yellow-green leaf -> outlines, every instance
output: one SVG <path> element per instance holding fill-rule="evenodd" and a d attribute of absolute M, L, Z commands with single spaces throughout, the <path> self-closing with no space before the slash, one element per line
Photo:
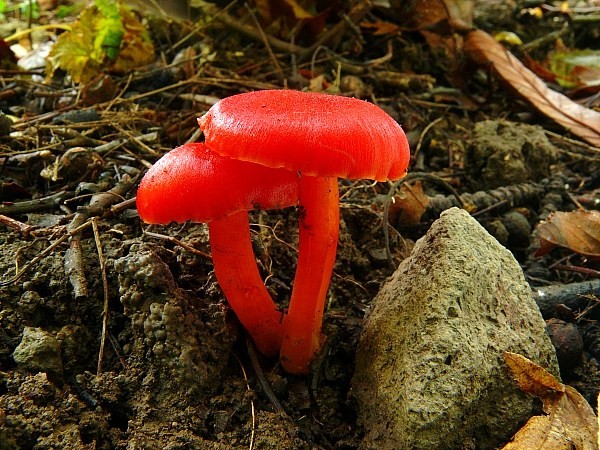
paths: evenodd
<path fill-rule="evenodd" d="M 86 81 L 92 78 L 98 72 L 100 65 L 100 61 L 93 57 L 94 49 L 94 44 L 93 40 L 95 19 L 93 10 L 87 9 L 81 14 L 80 19 L 72 24 L 70 31 L 64 33 L 59 36 L 48 57 L 48 75 L 51 76 L 55 70 L 60 69 L 65 70 L 72 77 L 73 81 L 78 82 Z"/>
<path fill-rule="evenodd" d="M 124 73 L 151 62 L 154 57 L 154 48 L 146 29 L 134 14 L 126 7 L 118 3 L 107 0 L 97 0 L 97 4 L 102 5 L 102 11 L 107 15 L 99 14 L 99 7 L 88 7 L 81 14 L 78 21 L 72 24 L 71 30 L 60 35 L 48 58 L 48 76 L 52 75 L 56 69 L 61 69 L 67 71 L 75 82 L 87 82 L 104 69 L 118 73 Z"/>

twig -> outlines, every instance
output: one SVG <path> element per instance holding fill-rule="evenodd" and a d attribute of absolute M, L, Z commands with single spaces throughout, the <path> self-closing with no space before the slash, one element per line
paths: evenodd
<path fill-rule="evenodd" d="M 0 214 L 0 223 L 1 223 L 19 232 L 23 235 L 26 236 L 30 235 L 32 231 L 36 229 L 36 226 L 29 225 L 9 217 Z"/>
<path fill-rule="evenodd" d="M 110 207 L 110 212 L 114 215 L 120 213 L 120 212 L 131 208 L 135 208 L 136 204 L 136 197 L 133 197 L 133 198 L 125 200 Z"/>
<path fill-rule="evenodd" d="M 91 220 L 85 223 L 62 236 L 36 256 L 18 271 L 14 276 L 9 279 L 5 281 L 0 281 L 0 287 L 7 286 L 17 281 L 32 267 L 62 243 L 70 237 L 82 231 L 87 228 L 91 225 Z"/>
<path fill-rule="evenodd" d="M 253 343 L 248 335 L 246 335 L 246 343 L 249 355 L 258 380 L 264 392 L 272 404 L 276 411 L 276 412 L 285 417 L 287 417 L 287 414 L 279 401 L 275 395 L 265 377 L 257 357 L 255 349 Z"/>
<path fill-rule="evenodd" d="M 105 110 L 111 110 L 114 104 L 121 99 L 128 89 L 133 78 L 133 74 L 134 73 L 130 74 L 125 84 L 125 85 L 120 91 L 110 102 L 106 107 Z"/>
<path fill-rule="evenodd" d="M 569 265 L 561 264 L 555 264 L 548 268 L 550 268 L 555 270 L 568 271 L 587 275 L 591 277 L 600 278 L 600 271 L 589 268 L 578 266 Z"/>
<path fill-rule="evenodd" d="M 196 249 L 190 245 L 185 243 L 174 237 L 156 233 L 147 231 L 143 231 L 145 235 L 158 239 L 164 240 L 171 243 L 175 244 L 183 248 L 189 252 L 203 257 L 212 260 L 212 256 L 209 254 Z"/>
<path fill-rule="evenodd" d="M 134 183 L 130 177 L 126 176 L 111 189 L 105 192 L 95 194 L 92 196 L 88 205 L 79 208 L 68 227 L 71 233 L 70 245 L 69 249 L 65 254 L 65 271 L 73 288 L 76 299 L 84 297 L 87 297 L 87 282 L 84 269 L 83 254 L 80 241 L 81 237 L 79 233 L 74 233 L 73 230 L 78 228 L 81 224 L 86 222 L 91 217 L 102 216 L 111 205 L 122 199 L 125 194 L 130 190 Z"/>
<path fill-rule="evenodd" d="M 327 47 L 323 46 L 317 47 L 313 53 L 311 60 L 311 72 L 315 72 L 315 68 L 319 51 L 323 51 L 328 55 L 335 59 L 336 62 L 340 63 L 341 69 L 355 75 L 362 75 L 376 67 L 386 62 L 390 61 L 393 57 L 393 46 L 391 40 L 387 42 L 387 49 L 386 54 L 380 57 L 364 61 L 357 61 L 348 59 L 333 51 Z M 378 72 L 375 78 L 379 79 Z"/>
<path fill-rule="evenodd" d="M 153 132 L 138 136 L 134 136 L 124 131 L 122 132 L 128 136 L 128 138 L 123 138 L 117 139 L 107 143 L 103 144 L 91 149 L 93 151 L 99 154 L 107 153 L 129 142 L 133 141 L 139 144 L 147 141 L 152 142 L 156 142 L 158 139 L 158 133 Z M 158 155 L 155 151 L 146 146 L 143 147 L 148 149 L 153 155 Z"/>
<path fill-rule="evenodd" d="M 562 135 L 548 130 L 544 130 L 544 133 L 548 136 L 555 139 L 574 145 L 593 153 L 600 153 L 600 148 L 592 146 L 584 142 L 574 139 Z"/>
<path fill-rule="evenodd" d="M 130 132 L 117 125 L 113 125 L 117 130 L 128 138 L 129 142 L 133 143 L 147 152 L 155 156 L 161 155 L 156 151 L 144 143 L 144 141 L 151 137 L 152 141 L 156 141 L 158 138 L 158 134 L 154 132 L 152 133 L 141 136 L 135 136 Z"/>
<path fill-rule="evenodd" d="M 252 422 L 251 434 L 250 439 L 249 450 L 253 450 L 255 438 L 256 423 L 256 419 L 254 401 L 250 399 L 251 410 Z M 242 371 L 243 376 L 246 383 L 246 387 L 248 392 L 252 392 L 248 381 L 248 377 L 244 367 L 240 359 L 234 353 L 234 356 L 238 362 Z"/>
<path fill-rule="evenodd" d="M 570 28 L 566 22 L 563 27 L 559 30 L 554 31 L 550 33 L 546 34 L 539 38 L 533 40 L 529 42 L 523 44 L 519 49 L 526 53 L 529 53 L 536 49 L 546 45 L 550 43 L 554 43 L 558 39 L 570 32 Z"/>
<path fill-rule="evenodd" d="M 64 258 L 64 262 L 65 274 L 73 288 L 74 296 L 76 301 L 80 301 L 86 299 L 88 296 L 88 290 L 87 279 L 85 275 L 83 255 L 81 240 L 81 233 L 76 233 L 70 238 L 69 247 L 65 253 Z"/>
<path fill-rule="evenodd" d="M 438 123 L 444 119 L 444 116 L 441 116 L 431 122 L 424 128 L 419 137 L 419 139 L 415 148 L 415 151 L 412 157 L 413 159 L 417 159 L 419 153 L 421 149 L 423 141 L 429 130 L 435 126 Z"/>
<path fill-rule="evenodd" d="M 269 56 L 273 63 L 278 74 L 279 81 L 283 83 L 285 77 L 282 69 L 280 64 L 273 51 L 266 34 L 264 32 L 254 12 L 246 2 L 245 6 L 257 29 L 269 54 Z"/>
<path fill-rule="evenodd" d="M 373 6 L 372 2 L 370 0 L 366 0 L 355 5 L 348 13 L 346 17 L 341 20 L 329 30 L 322 35 L 312 46 L 299 52 L 298 53 L 297 62 L 300 63 L 304 62 L 310 59 L 315 51 L 320 47 L 328 47 L 335 50 L 346 28 L 350 26 L 350 24 L 355 24 L 359 22 L 369 13 Z"/>
<path fill-rule="evenodd" d="M 253 28 L 245 26 L 228 14 L 218 12 L 217 8 L 213 5 L 205 7 L 203 4 L 202 8 L 208 15 L 214 17 L 215 20 L 232 29 L 239 32 L 245 36 L 260 42 L 263 40 L 259 32 Z M 266 36 L 269 45 L 276 50 L 288 53 L 304 53 L 308 51 L 308 49 L 281 40 L 269 35 L 270 36 Z M 206 5 L 209 2 L 205 2 Z"/>
<path fill-rule="evenodd" d="M 582 309 L 589 300 L 589 296 L 600 297 L 600 278 L 595 280 L 569 284 L 565 285 L 554 285 L 532 289 L 533 296 L 544 318 L 547 319 L 554 316 L 555 309 L 557 305 L 562 304 L 573 310 Z"/>
<path fill-rule="evenodd" d="M 498 202 L 485 208 L 479 210 L 471 214 L 474 217 L 478 217 L 489 213 L 495 210 L 501 209 L 505 207 L 509 206 L 509 201 L 505 199 Z"/>
<path fill-rule="evenodd" d="M 107 335 L 120 362 L 123 369 L 127 369 L 127 366 L 125 360 L 122 349 L 115 337 L 109 332 L 108 331 Z"/>
<path fill-rule="evenodd" d="M 6 204 L 0 205 L 0 214 L 10 216 L 38 212 L 48 211 L 56 208 L 66 199 L 74 197 L 74 192 L 65 191 L 61 191 L 46 197 L 33 200 L 24 201 L 10 204 Z"/>
<path fill-rule="evenodd" d="M 27 29 L 21 30 L 3 39 L 7 42 L 15 41 L 34 32 L 50 30 L 60 30 L 71 31 L 72 27 L 70 25 L 62 24 L 47 24 L 43 25 L 39 25 L 33 28 L 29 27 Z"/>
<path fill-rule="evenodd" d="M 97 224 L 97 216 L 91 219 L 99 261 L 103 285 L 104 298 L 101 340 L 97 368 L 97 376 L 100 376 L 102 368 L 102 362 L 107 331 L 109 299 L 109 295 L 108 280 L 106 270 L 106 263 L 103 252 Z"/>

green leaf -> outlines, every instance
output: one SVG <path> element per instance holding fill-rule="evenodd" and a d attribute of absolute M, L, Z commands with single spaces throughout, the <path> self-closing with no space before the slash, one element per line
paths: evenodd
<path fill-rule="evenodd" d="M 19 6 L 20 12 L 26 17 L 31 16 L 32 19 L 39 19 L 40 14 L 39 13 L 39 5 L 37 1 L 32 2 L 24 1 Z"/>
<path fill-rule="evenodd" d="M 111 0 L 95 0 L 95 3 L 102 17 L 97 22 L 95 26 L 96 34 L 94 42 L 95 53 L 98 55 L 105 55 L 109 60 L 114 61 L 118 56 L 123 36 L 125 31 L 122 22 L 120 2 L 116 2 Z"/>
<path fill-rule="evenodd" d="M 135 69 L 143 65 L 151 63 L 154 59 L 154 47 L 147 31 L 143 24 L 140 22 L 135 13 L 128 9 L 123 8 L 122 12 L 123 22 L 125 32 L 123 39 L 119 56 L 114 62 L 110 69 L 121 74 Z"/>
<path fill-rule="evenodd" d="M 70 6 L 64 5 L 59 5 L 55 12 L 57 18 L 59 19 L 63 19 L 67 17 L 79 9 L 79 5 L 74 5 Z"/>
<path fill-rule="evenodd" d="M 583 49 L 584 50 L 566 50 L 552 53 L 549 57 L 550 69 L 556 76 L 558 82 L 561 86 L 569 88 L 600 85 L 600 51 Z"/>
<path fill-rule="evenodd" d="M 123 73 L 149 63 L 154 59 L 154 47 L 144 26 L 133 12 L 119 3 L 106 0 L 96 0 L 97 6 L 84 9 L 78 20 L 72 24 L 71 30 L 60 35 L 48 58 L 48 77 L 52 75 L 56 69 L 61 69 L 67 71 L 75 82 L 86 82 L 103 70 L 118 73 Z M 105 12 L 100 14 L 100 8 Z"/>
<path fill-rule="evenodd" d="M 114 60 L 118 57 L 124 33 L 124 29 L 120 18 L 106 18 L 106 17 L 98 20 L 95 27 L 96 32 L 96 36 L 94 40 L 94 48 L 97 55 L 105 54 L 110 61 Z"/>
<path fill-rule="evenodd" d="M 94 26 L 96 19 L 96 15 L 94 9 L 85 9 L 81 15 L 79 20 L 73 23 L 71 31 L 61 34 L 52 49 L 47 59 L 49 67 L 48 74 L 51 75 L 57 69 L 62 69 L 69 73 L 75 82 L 84 82 L 93 77 L 100 67 L 101 59 L 94 57 Z"/>
<path fill-rule="evenodd" d="M 121 19 L 120 7 L 120 3 L 112 0 L 95 0 L 95 4 L 99 11 L 105 18 L 109 18 L 116 19 L 120 21 Z"/>

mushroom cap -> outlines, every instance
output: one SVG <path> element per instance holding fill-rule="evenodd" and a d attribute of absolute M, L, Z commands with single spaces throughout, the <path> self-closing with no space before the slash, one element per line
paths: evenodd
<path fill-rule="evenodd" d="M 204 133 L 207 146 L 218 153 L 238 160 L 249 161 L 274 168 L 284 168 L 312 176 L 337 177 L 357 179 L 366 178 L 382 181 L 401 178 L 406 172 L 410 156 L 410 151 L 406 137 L 400 125 L 380 108 L 371 103 L 353 98 L 332 95 L 286 90 L 265 90 L 236 95 L 219 100 L 198 122 Z"/>
<path fill-rule="evenodd" d="M 274 209 L 296 205 L 298 198 L 298 177 L 296 173 L 281 169 L 273 169 L 248 162 L 235 160 L 221 156 L 210 150 L 202 143 L 191 143 L 179 147 L 169 152 L 159 159 L 147 172 L 140 183 L 136 200 L 138 212 L 144 222 L 166 224 L 173 221 L 182 222 L 189 220 L 200 222 L 206 222 L 227 216 L 242 210 L 251 210 L 255 208 Z"/>

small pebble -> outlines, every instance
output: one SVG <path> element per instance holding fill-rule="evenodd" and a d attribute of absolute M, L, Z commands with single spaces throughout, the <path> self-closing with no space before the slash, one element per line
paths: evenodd
<path fill-rule="evenodd" d="M 556 351 L 559 364 L 561 370 L 561 374 L 568 373 L 578 365 L 582 361 L 583 347 L 583 339 L 579 330 L 576 324 L 553 318 L 547 321 L 547 329 Z"/>
<path fill-rule="evenodd" d="M 34 372 L 46 372 L 62 376 L 63 366 L 61 354 L 61 347 L 59 341 L 51 334 L 39 328 L 29 327 L 25 327 L 22 338 L 20 343 L 13 352 L 13 358 L 20 368 Z"/>

